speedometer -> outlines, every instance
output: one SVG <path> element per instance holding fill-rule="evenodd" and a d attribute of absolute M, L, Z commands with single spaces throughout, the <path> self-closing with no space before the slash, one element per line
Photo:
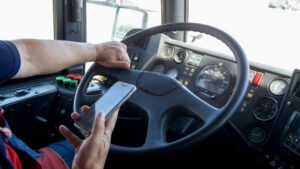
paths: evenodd
<path fill-rule="evenodd" d="M 224 93 L 227 89 L 230 83 L 231 78 L 231 74 L 229 70 L 221 64 L 211 65 L 204 67 L 197 77 L 196 80 L 196 86 L 218 95 L 220 95 Z"/>

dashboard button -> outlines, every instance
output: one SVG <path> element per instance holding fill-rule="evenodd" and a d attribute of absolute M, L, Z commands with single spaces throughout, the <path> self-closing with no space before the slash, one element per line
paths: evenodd
<path fill-rule="evenodd" d="M 257 72 L 252 82 L 253 85 L 259 86 L 260 83 L 262 79 L 264 74 L 260 72 Z"/>

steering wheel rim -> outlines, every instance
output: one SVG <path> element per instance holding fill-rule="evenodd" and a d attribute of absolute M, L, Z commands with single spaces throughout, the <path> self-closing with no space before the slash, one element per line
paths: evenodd
<path fill-rule="evenodd" d="M 148 71 L 113 69 L 106 68 L 96 63 L 93 64 L 83 78 L 77 89 L 74 100 L 74 111 L 79 112 L 82 105 L 90 103 L 96 100 L 97 96 L 87 96 L 85 92 L 91 79 L 94 75 L 99 74 L 118 80 L 133 84 L 137 86 L 137 90 L 127 101 L 144 107 L 148 113 L 149 117 L 147 133 L 145 144 L 139 147 L 129 147 L 111 144 L 111 151 L 121 154 L 150 154 L 157 151 L 161 154 L 168 153 L 186 148 L 202 141 L 215 131 L 225 124 L 238 108 L 242 101 L 247 90 L 248 82 L 249 68 L 248 61 L 245 54 L 239 44 L 228 34 L 217 28 L 206 25 L 195 23 L 171 23 L 157 26 L 137 32 L 121 41 L 127 45 L 139 39 L 161 33 L 173 31 L 196 31 L 208 34 L 222 41 L 232 52 L 236 60 L 238 73 L 236 81 L 236 85 L 227 103 L 222 108 L 215 108 L 199 98 L 183 85 L 176 80 L 160 74 Z M 168 143 L 164 138 L 163 124 L 166 114 L 165 112 L 174 107 L 183 107 L 190 113 L 203 121 L 202 127 L 182 138 Z M 166 106 L 162 104 L 164 99 L 176 97 L 176 101 L 171 103 Z M 164 84 L 161 85 L 157 83 L 149 85 L 148 82 L 162 80 Z M 145 103 L 146 102 L 151 102 L 151 104 Z"/>

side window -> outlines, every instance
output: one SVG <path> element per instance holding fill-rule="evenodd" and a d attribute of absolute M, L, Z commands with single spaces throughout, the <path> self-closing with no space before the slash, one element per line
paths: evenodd
<path fill-rule="evenodd" d="M 128 31 L 133 28 L 145 28 L 161 24 L 161 6 L 160 0 L 153 0 L 149 1 L 139 0 L 113 0 L 115 1 L 107 0 L 88 0 L 86 5 L 87 11 L 86 13 L 87 17 L 87 42 L 96 43 L 108 41 L 113 40 L 121 40 L 126 33 Z"/>
<path fill-rule="evenodd" d="M 86 25 L 87 33 L 87 42 L 93 43 L 97 43 L 115 40 L 116 41 L 122 40 L 126 33 L 130 30 L 134 28 L 145 28 L 155 26 L 161 24 L 161 0 L 153 0 L 149 1 L 141 0 L 87 0 L 86 8 L 87 22 L 87 27 Z M 87 63 L 86 70 L 90 67 L 91 63 Z"/>
<path fill-rule="evenodd" d="M 0 18 L 1 22 L 0 31 L 0 39 L 4 39 L 8 40 L 22 38 L 31 38 L 50 39 L 54 39 L 53 13 L 53 0 L 25 0 L 27 1 L 21 0 L 2 0 L 0 7 Z"/>

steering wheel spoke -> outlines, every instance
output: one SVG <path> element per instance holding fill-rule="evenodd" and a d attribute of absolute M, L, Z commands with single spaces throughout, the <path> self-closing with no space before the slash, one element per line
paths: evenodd
<path fill-rule="evenodd" d="M 183 86 L 183 87 L 178 89 L 174 95 L 174 97 L 178 97 L 179 99 L 176 100 L 176 106 L 179 107 L 185 107 L 192 116 L 199 119 L 205 123 L 207 122 L 205 121 L 209 121 L 214 118 L 220 113 L 220 109 L 217 108 L 209 104 L 205 101 L 200 98 L 191 92 Z"/>

